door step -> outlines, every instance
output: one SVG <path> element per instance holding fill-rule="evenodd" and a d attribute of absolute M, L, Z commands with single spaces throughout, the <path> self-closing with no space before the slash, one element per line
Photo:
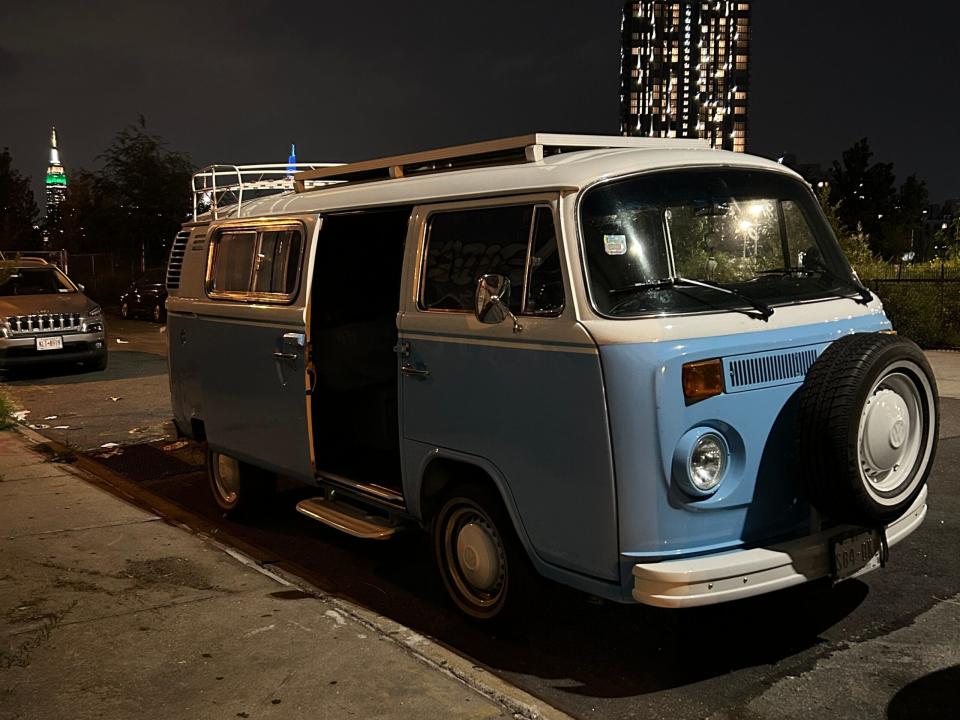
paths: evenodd
<path fill-rule="evenodd" d="M 327 500 L 321 496 L 300 501 L 296 507 L 297 511 L 309 517 L 336 529 L 358 538 L 384 540 L 393 536 L 399 529 L 386 518 L 371 514 L 360 508 L 341 502 Z"/>

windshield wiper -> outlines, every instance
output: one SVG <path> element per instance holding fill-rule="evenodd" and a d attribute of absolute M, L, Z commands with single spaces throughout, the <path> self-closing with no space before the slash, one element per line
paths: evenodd
<path fill-rule="evenodd" d="M 819 274 L 834 277 L 827 270 L 815 270 L 796 267 L 775 268 L 758 271 L 757 275 L 771 275 L 776 274 L 785 276 L 790 275 L 802 276 Z M 838 293 L 831 293 L 840 298 L 849 299 L 859 304 L 865 305 L 872 301 L 873 297 L 872 292 L 861 283 L 854 282 L 849 284 L 851 284 L 856 293 L 855 297 Z"/>
<path fill-rule="evenodd" d="M 754 299 L 741 292 L 726 287 L 713 282 L 693 280 L 677 276 L 677 280 L 687 284 L 709 288 L 731 295 L 740 299 L 747 303 L 755 310 L 757 314 L 746 312 L 744 314 L 766 322 L 774 312 L 774 309 L 770 306 Z"/>
<path fill-rule="evenodd" d="M 773 268 L 762 270 L 756 272 L 757 275 L 781 275 L 785 276 L 792 275 L 802 276 L 807 275 L 811 275 L 824 272 L 821 270 L 815 270 L 797 267 L 781 267 L 779 268 Z"/>
<path fill-rule="evenodd" d="M 637 291 L 656 290 L 660 290 L 673 287 L 677 284 L 675 278 L 668 278 L 664 279 L 651 281 L 644 281 L 622 287 L 611 289 L 607 292 L 611 296 L 615 296 Z"/>
<path fill-rule="evenodd" d="M 612 296 L 633 292 L 642 292 L 650 290 L 660 290 L 670 288 L 680 289 L 685 286 L 694 287 L 703 287 L 734 296 L 750 305 L 754 311 L 747 311 L 736 308 L 727 308 L 713 304 L 699 297 L 685 293 L 684 294 L 711 307 L 722 310 L 730 310 L 744 314 L 755 319 L 767 321 L 774 311 L 770 306 L 755 300 L 737 291 L 713 283 L 689 279 L 679 276 L 653 281 L 638 282 L 632 285 L 612 289 L 607 292 Z"/>

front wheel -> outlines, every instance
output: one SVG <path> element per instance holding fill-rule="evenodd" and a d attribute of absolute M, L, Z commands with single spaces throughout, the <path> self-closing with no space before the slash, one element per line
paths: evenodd
<path fill-rule="evenodd" d="M 533 579 L 533 571 L 500 498 L 485 486 L 467 485 L 453 489 L 446 494 L 432 523 L 432 536 L 435 559 L 448 593 L 459 609 L 472 619 L 482 621 L 503 620 L 519 616 L 530 594 L 529 587 Z"/>
<path fill-rule="evenodd" d="M 86 370 L 94 372 L 107 370 L 108 364 L 108 354 L 105 350 L 103 354 L 94 360 L 86 361 L 82 365 Z"/>
<path fill-rule="evenodd" d="M 124 301 L 121 305 L 120 309 L 120 313 L 121 317 L 125 319 L 129 318 L 130 314 L 130 308 L 128 302 Z"/>
<path fill-rule="evenodd" d="M 155 323 L 161 323 L 165 318 L 165 314 L 164 310 L 160 304 L 156 304 L 153 308 L 151 313 L 152 319 Z"/>
<path fill-rule="evenodd" d="M 209 483 L 214 500 L 227 518 L 248 520 L 263 513 L 276 489 L 276 479 L 273 474 L 216 451 L 208 449 L 206 467 Z"/>

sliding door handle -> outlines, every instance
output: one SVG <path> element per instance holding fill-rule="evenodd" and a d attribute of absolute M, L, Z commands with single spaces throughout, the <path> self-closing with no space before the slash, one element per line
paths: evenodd
<path fill-rule="evenodd" d="M 408 364 L 403 364 L 401 367 L 401 373 L 408 376 L 420 378 L 425 378 L 430 375 L 430 371 L 426 369 L 421 369 Z"/>

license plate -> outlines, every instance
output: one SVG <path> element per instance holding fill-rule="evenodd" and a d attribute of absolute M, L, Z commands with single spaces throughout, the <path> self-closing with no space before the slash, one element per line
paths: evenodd
<path fill-rule="evenodd" d="M 878 531 L 865 531 L 841 538 L 837 538 L 831 541 L 832 559 L 832 573 L 835 582 L 854 577 L 874 569 L 880 566 L 880 537 Z"/>
<path fill-rule="evenodd" d="M 62 336 L 55 336 L 53 337 L 46 337 L 36 338 L 36 349 L 39 351 L 63 349 L 63 340 Z"/>

